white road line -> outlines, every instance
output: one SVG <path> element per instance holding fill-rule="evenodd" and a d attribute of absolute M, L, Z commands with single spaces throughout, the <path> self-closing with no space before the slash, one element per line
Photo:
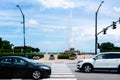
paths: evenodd
<path fill-rule="evenodd" d="M 70 75 L 74 73 L 72 73 L 52 73 L 52 75 Z"/>
<path fill-rule="evenodd" d="M 51 75 L 52 78 L 74 78 L 76 76 L 74 75 Z"/>
<path fill-rule="evenodd" d="M 23 80 L 21 79 L 9 79 L 12 80 Z"/>
<path fill-rule="evenodd" d="M 58 79 L 54 78 L 49 78 L 51 79 L 41 79 L 44 80 L 78 80 L 75 78 L 56 78 Z"/>

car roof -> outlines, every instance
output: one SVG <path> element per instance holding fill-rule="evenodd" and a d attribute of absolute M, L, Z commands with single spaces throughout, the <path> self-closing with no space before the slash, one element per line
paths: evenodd
<path fill-rule="evenodd" d="M 110 53 L 115 54 L 120 54 L 120 52 L 103 52 L 99 54 L 112 54 Z"/>

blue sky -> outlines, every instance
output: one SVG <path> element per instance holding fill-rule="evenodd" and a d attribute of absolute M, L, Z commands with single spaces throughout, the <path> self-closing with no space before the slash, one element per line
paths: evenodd
<path fill-rule="evenodd" d="M 16 4 L 20 6 L 25 16 L 26 24 L 25 29 L 26 27 L 26 45 L 29 46 L 36 47 L 40 48 L 41 51 L 46 52 L 44 51 L 51 52 L 60 52 L 68 49 L 73 46 L 76 50 L 80 50 L 82 52 L 94 52 L 95 38 L 94 39 L 95 31 L 95 13 L 98 7 L 101 2 L 101 0 L 0 0 L 0 38 L 1 36 L 3 40 L 8 40 L 13 44 L 16 46 L 23 46 L 23 28 L 21 23 L 22 21 L 22 16 L 19 10 L 16 6 Z M 108 26 L 112 24 L 112 21 L 116 21 L 119 19 L 120 15 L 120 0 L 104 0 L 104 2 L 101 7 L 98 14 L 98 32 L 102 30 L 103 28 Z M 106 35 L 100 34 L 98 37 L 98 41 L 99 43 L 106 42 L 111 42 L 115 44 L 115 46 L 120 46 L 120 24 L 117 24 L 117 29 L 115 30 L 111 29 L 107 30 L 107 34 Z"/>

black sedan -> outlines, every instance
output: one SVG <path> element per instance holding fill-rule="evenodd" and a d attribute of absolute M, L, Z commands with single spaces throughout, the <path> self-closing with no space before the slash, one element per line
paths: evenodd
<path fill-rule="evenodd" d="M 35 79 L 39 79 L 39 78 L 51 75 L 51 67 L 50 67 L 47 65 L 46 65 L 39 63 L 27 58 L 18 56 L 7 56 L 5 57 L 0 57 L 0 78 L 24 78 L 29 76 L 31 78 Z"/>

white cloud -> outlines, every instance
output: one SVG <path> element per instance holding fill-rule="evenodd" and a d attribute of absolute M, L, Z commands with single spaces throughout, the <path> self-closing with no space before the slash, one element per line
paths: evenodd
<path fill-rule="evenodd" d="M 28 29 L 28 33 L 29 35 L 40 35 L 40 34 L 38 34 L 40 32 L 43 33 L 46 36 L 46 34 L 49 35 L 53 36 L 51 34 L 56 35 L 56 33 L 59 33 L 59 31 L 65 32 L 67 28 L 65 26 L 58 26 L 59 25 L 55 26 L 55 25 L 38 25 L 38 26 L 31 27 Z M 44 33 L 45 33 L 45 34 Z M 58 35 L 57 36 L 58 36 Z"/>
<path fill-rule="evenodd" d="M 65 26 L 61 26 L 49 25 L 42 25 L 45 27 L 41 27 L 42 31 L 47 32 L 52 32 L 60 30 L 65 30 L 67 28 Z"/>
<path fill-rule="evenodd" d="M 119 13 L 120 11 L 120 7 L 116 7 L 115 5 L 114 10 L 115 12 Z"/>
<path fill-rule="evenodd" d="M 63 41 L 51 41 L 47 40 L 49 41 L 39 41 L 33 44 L 34 43 L 29 43 L 32 45 L 36 47 L 38 47 L 42 50 L 41 51 L 53 52 L 62 51 L 60 50 L 64 50 L 68 47 L 66 47 L 66 43 Z M 54 45 L 53 46 L 53 44 L 54 44 Z"/>
<path fill-rule="evenodd" d="M 42 31 L 45 32 L 54 32 L 56 30 L 49 28 L 43 28 Z"/>
<path fill-rule="evenodd" d="M 41 4 L 47 8 L 62 8 L 66 9 L 69 8 L 73 8 L 77 6 L 74 2 L 71 2 L 67 0 L 39 0 Z"/>
<path fill-rule="evenodd" d="M 30 19 L 29 19 L 27 23 L 27 24 L 32 25 L 38 25 L 39 24 L 36 20 Z"/>
<path fill-rule="evenodd" d="M 94 38 L 94 27 L 90 27 L 88 24 L 87 26 L 79 27 L 73 27 L 73 36 L 76 42 L 77 41 L 90 40 Z"/>

